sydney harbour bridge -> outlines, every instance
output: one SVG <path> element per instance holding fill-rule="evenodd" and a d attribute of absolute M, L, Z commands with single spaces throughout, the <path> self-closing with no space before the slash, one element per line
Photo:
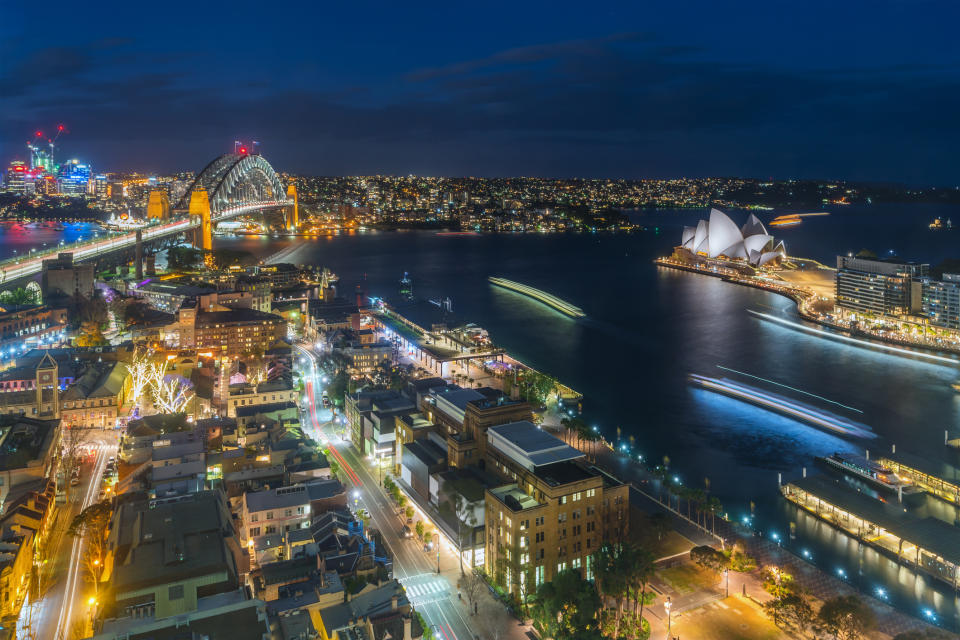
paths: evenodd
<path fill-rule="evenodd" d="M 248 153 L 228 153 L 215 158 L 197 175 L 180 198 L 172 206 L 165 191 L 156 190 L 150 194 L 147 212 L 148 224 L 140 229 L 111 234 L 107 239 L 97 239 L 69 249 L 76 261 L 96 259 L 151 243 L 181 235 L 191 238 L 195 247 L 208 251 L 213 249 L 213 229 L 217 223 L 244 214 L 269 211 L 283 216 L 283 226 L 294 234 L 299 226 L 299 205 L 296 189 L 293 183 L 285 185 L 268 161 L 261 155 Z M 0 262 L 0 287 L 28 279 L 41 272 L 43 260 L 56 256 L 56 250 Z"/>

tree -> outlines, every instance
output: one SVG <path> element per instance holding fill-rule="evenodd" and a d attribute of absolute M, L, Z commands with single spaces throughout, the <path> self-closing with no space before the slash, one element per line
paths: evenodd
<path fill-rule="evenodd" d="M 411 506 L 407 506 L 405 510 L 405 515 L 407 519 L 412 519 L 413 515 L 414 517 L 415 512 L 414 508 Z"/>
<path fill-rule="evenodd" d="M 79 332 L 74 341 L 75 346 L 80 347 L 92 347 L 105 345 L 107 342 L 98 324 L 94 322 L 82 322 Z"/>
<path fill-rule="evenodd" d="M 168 364 L 165 360 L 158 364 L 153 362 L 150 369 L 150 386 L 155 406 L 163 413 L 179 413 L 185 410 L 187 406 L 194 396 L 192 385 L 180 375 L 167 375 Z"/>
<path fill-rule="evenodd" d="M 633 585 L 635 594 L 638 586 L 640 588 L 639 601 L 639 612 L 637 605 L 637 600 L 635 597 L 634 606 L 634 612 L 642 621 L 643 613 L 643 609 L 647 594 L 646 589 L 655 571 L 655 559 L 652 553 L 645 548 L 633 546 L 632 561 L 629 567 L 628 581 Z"/>
<path fill-rule="evenodd" d="M 134 351 L 131 362 L 127 367 L 129 373 L 131 377 L 131 399 L 134 404 L 138 406 L 148 386 L 150 379 L 151 368 L 148 354 L 146 350 L 138 346 Z"/>
<path fill-rule="evenodd" d="M 0 303 L 13 306 L 18 305 L 32 305 L 39 304 L 38 296 L 35 291 L 21 287 L 11 290 L 6 290 L 0 293 Z"/>
<path fill-rule="evenodd" d="M 821 607 L 816 620 L 817 625 L 822 631 L 830 634 L 837 640 L 858 640 L 864 637 L 875 625 L 875 617 L 871 609 L 855 595 L 846 595 L 832 598 L 825 601 Z"/>
<path fill-rule="evenodd" d="M 178 246 L 167 249 L 167 261 L 169 269 L 173 270 L 193 268 L 199 263 L 203 255 L 201 251 L 190 247 Z"/>
<path fill-rule="evenodd" d="M 708 545 L 695 547 L 690 550 L 690 558 L 695 564 L 718 573 L 729 567 L 730 562 L 728 558 L 721 552 Z"/>
<path fill-rule="evenodd" d="M 107 533 L 113 510 L 110 501 L 103 501 L 89 506 L 75 517 L 68 528 L 68 534 L 75 537 L 81 537 L 84 543 L 83 562 L 89 580 L 94 584 L 95 594 L 98 592 L 100 580 L 104 569 L 104 563 L 107 545 Z"/>
<path fill-rule="evenodd" d="M 422 521 L 418 520 L 415 526 L 415 532 L 418 538 L 419 539 L 423 540 L 424 536 L 424 526 Z"/>
<path fill-rule="evenodd" d="M 61 465 L 64 485 L 68 500 L 73 489 L 69 482 L 74 472 L 81 464 L 86 446 L 92 439 L 92 430 L 69 425 L 63 428 L 61 435 Z"/>
<path fill-rule="evenodd" d="M 552 581 L 541 584 L 537 590 L 533 611 L 534 619 L 544 633 L 558 640 L 572 640 L 587 637 L 598 637 L 599 623 L 598 614 L 601 604 L 600 598 L 594 586 L 582 578 L 578 570 L 566 570 L 557 574 Z"/>
<path fill-rule="evenodd" d="M 652 515 L 649 520 L 650 527 L 656 532 L 658 541 L 662 540 L 663 535 L 671 530 L 671 526 L 670 517 L 664 512 L 660 511 Z"/>
<path fill-rule="evenodd" d="M 471 571 L 460 578 L 458 582 L 458 588 L 467 599 L 470 609 L 471 616 L 486 586 L 486 584 L 482 577 L 475 571 Z"/>

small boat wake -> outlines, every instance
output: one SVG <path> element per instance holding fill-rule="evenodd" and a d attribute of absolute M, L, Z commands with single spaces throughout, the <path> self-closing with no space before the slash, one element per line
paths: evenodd
<path fill-rule="evenodd" d="M 781 395 L 725 378 L 716 378 L 690 373 L 689 378 L 691 383 L 705 389 L 731 397 L 784 415 L 839 435 L 866 439 L 875 438 L 876 434 L 867 426 Z"/>

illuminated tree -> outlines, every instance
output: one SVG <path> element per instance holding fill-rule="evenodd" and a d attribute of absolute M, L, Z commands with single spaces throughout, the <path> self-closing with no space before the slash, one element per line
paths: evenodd
<path fill-rule="evenodd" d="M 131 393 L 133 404 L 138 405 L 145 392 L 150 382 L 151 376 L 151 367 L 146 349 L 138 348 L 134 352 L 132 361 L 128 368 L 131 378 Z"/>
<path fill-rule="evenodd" d="M 150 364 L 150 377 L 149 381 L 154 403 L 161 413 L 178 413 L 184 411 L 195 395 L 190 383 L 180 376 L 167 373 L 168 367 L 167 361 L 163 361 L 159 364 Z"/>

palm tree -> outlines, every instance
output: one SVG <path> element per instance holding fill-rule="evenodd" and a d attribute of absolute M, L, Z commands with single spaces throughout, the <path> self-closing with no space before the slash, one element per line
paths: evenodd
<path fill-rule="evenodd" d="M 642 626 L 642 621 L 643 609 L 645 601 L 646 588 L 654 573 L 655 568 L 654 555 L 647 549 L 642 547 L 634 546 L 633 549 L 634 558 L 631 567 L 631 581 L 635 586 L 640 585 L 639 614 L 635 605 L 634 613 L 639 616 L 638 624 Z"/>
<path fill-rule="evenodd" d="M 719 499 L 715 496 L 710 496 L 708 500 L 707 507 L 711 515 L 711 531 L 715 534 L 715 516 L 723 510 L 723 506 Z"/>

